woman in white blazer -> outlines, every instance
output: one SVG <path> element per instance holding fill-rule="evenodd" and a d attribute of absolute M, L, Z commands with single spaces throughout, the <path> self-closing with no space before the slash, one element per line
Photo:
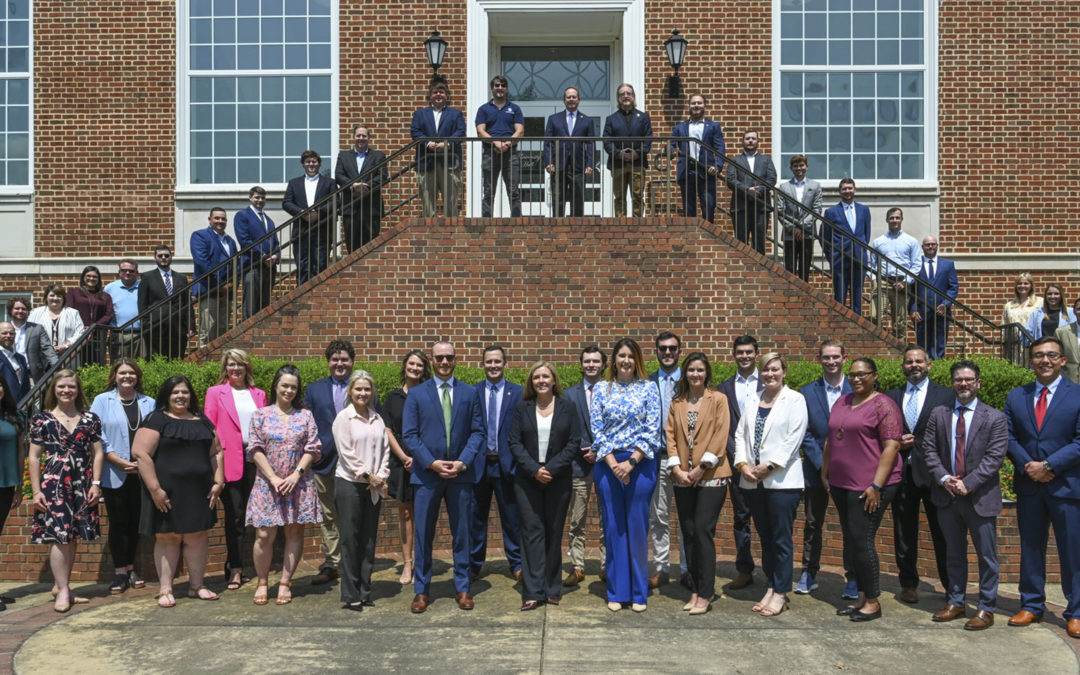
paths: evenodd
<path fill-rule="evenodd" d="M 773 351 L 762 356 L 759 373 L 764 388 L 760 393 L 748 395 L 735 438 L 735 469 L 740 478 L 740 486 L 747 500 L 762 545 L 762 565 L 767 581 L 767 592 L 752 609 L 766 616 L 776 616 L 787 608 L 787 595 L 791 590 L 793 579 L 793 525 L 801 499 L 804 483 L 800 450 L 809 419 L 803 395 L 783 385 L 787 370 L 786 359 Z"/>
<path fill-rule="evenodd" d="M 28 322 L 42 325 L 51 338 L 54 350 L 58 355 L 63 353 L 84 330 L 82 318 L 77 309 L 66 306 L 66 289 L 58 283 L 51 283 L 46 287 L 44 299 L 46 303 L 31 310 L 27 319 Z"/>

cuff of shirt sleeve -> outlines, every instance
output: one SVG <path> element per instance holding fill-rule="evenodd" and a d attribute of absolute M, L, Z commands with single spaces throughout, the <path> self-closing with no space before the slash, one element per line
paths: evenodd
<path fill-rule="evenodd" d="M 939 485 L 944 485 L 950 476 L 948 475 L 944 475 L 939 481 Z"/>
<path fill-rule="evenodd" d="M 706 464 L 709 469 L 711 469 L 718 465 L 719 459 L 716 455 L 710 452 L 706 452 L 702 457 L 702 463 Z"/>

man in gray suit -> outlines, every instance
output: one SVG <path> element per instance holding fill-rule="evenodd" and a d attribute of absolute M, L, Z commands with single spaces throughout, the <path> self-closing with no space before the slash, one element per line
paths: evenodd
<path fill-rule="evenodd" d="M 819 182 L 806 178 L 808 161 L 804 154 L 791 157 L 790 166 L 793 178 L 779 187 L 780 192 L 785 198 L 778 214 L 783 227 L 784 265 L 786 270 L 798 276 L 804 281 L 808 281 L 814 246 L 814 239 L 817 228 L 813 214 L 819 215 L 822 207 L 822 190 Z M 812 214 L 803 209 L 799 205 L 811 210 Z"/>
<path fill-rule="evenodd" d="M 15 351 L 23 355 L 27 360 L 31 378 L 35 382 L 39 380 L 44 373 L 58 362 L 58 357 L 47 331 L 41 325 L 27 321 L 30 308 L 29 303 L 29 298 L 19 297 L 13 297 L 8 300 L 7 305 L 8 316 L 16 332 L 14 347 Z"/>
<path fill-rule="evenodd" d="M 774 186 L 777 181 L 777 173 L 770 157 L 758 152 L 759 136 L 756 130 L 747 130 L 743 136 L 744 151 L 729 161 L 726 173 L 726 181 L 732 192 L 730 209 L 736 237 L 742 242 L 748 243 L 764 255 L 769 210 L 773 207 L 765 185 Z"/>
<path fill-rule="evenodd" d="M 606 356 L 596 344 L 590 344 L 583 349 L 579 358 L 583 381 L 567 389 L 563 395 L 574 404 L 578 413 L 581 431 L 580 452 L 576 454 L 572 462 L 572 487 L 568 535 L 572 570 L 564 580 L 563 585 L 570 587 L 579 585 L 585 578 L 585 537 L 587 514 L 593 483 L 593 471 L 596 457 L 591 448 L 593 439 L 590 420 L 590 412 L 593 389 L 601 380 L 606 364 Z M 606 556 L 604 538 L 600 537 L 600 578 L 604 581 Z"/>
<path fill-rule="evenodd" d="M 956 398 L 954 406 L 939 406 L 931 412 L 924 439 L 925 463 L 931 477 L 931 498 L 938 508 L 937 517 L 946 542 L 946 562 L 948 571 L 947 604 L 932 616 L 934 622 L 945 622 L 966 616 L 967 558 L 967 541 L 966 532 L 970 531 L 978 560 L 980 582 L 978 612 L 963 626 L 967 630 L 983 630 L 993 625 L 999 576 L 996 543 L 996 517 L 1002 510 L 999 470 L 1003 463 L 1009 441 L 1008 422 L 1005 414 L 979 401 L 976 396 L 981 384 L 978 364 L 967 360 L 956 362 L 951 368 L 952 387 Z"/>

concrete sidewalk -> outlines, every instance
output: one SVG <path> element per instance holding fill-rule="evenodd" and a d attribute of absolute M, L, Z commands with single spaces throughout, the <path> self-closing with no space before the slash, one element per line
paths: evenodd
<path fill-rule="evenodd" d="M 18 625 L 49 621 L 23 640 L 14 655 L 15 673 L 170 673 L 221 672 L 238 673 L 347 671 L 376 672 L 677 672 L 890 673 L 1044 672 L 1059 675 L 1080 672 L 1076 641 L 1064 635 L 1060 613 L 1041 624 L 1022 629 L 1007 627 L 1006 620 L 1018 607 L 1016 600 L 1001 600 L 997 625 L 981 633 L 964 632 L 961 621 L 935 625 L 929 616 L 945 603 L 942 595 L 923 589 L 918 605 L 907 605 L 894 598 L 895 580 L 884 579 L 883 619 L 859 625 L 835 615 L 842 584 L 839 575 L 822 574 L 814 596 L 791 596 L 791 609 L 778 617 L 764 618 L 749 609 L 762 593 L 760 572 L 753 587 L 724 594 L 707 615 L 692 617 L 679 610 L 690 594 L 673 582 L 652 593 L 646 613 L 606 610 L 603 585 L 592 575 L 585 586 L 567 592 L 561 605 L 520 613 L 520 597 L 503 560 L 485 567 L 486 575 L 473 585 L 477 609 L 467 613 L 456 608 L 448 563 L 435 563 L 434 603 L 424 615 L 409 614 L 413 589 L 399 587 L 397 568 L 384 563 L 375 576 L 375 606 L 358 613 L 342 610 L 337 585 L 315 587 L 306 572 L 294 583 L 294 602 L 285 606 L 270 604 L 262 607 L 252 604 L 253 583 L 211 602 L 186 599 L 187 584 L 177 585 L 177 607 L 158 609 L 153 590 L 119 599 L 99 598 L 62 618 L 52 612 L 47 586 L 21 587 L 15 591 L 29 591 L 0 616 L 0 639 L 15 639 Z M 722 563 L 718 583 L 727 583 L 734 569 Z"/>

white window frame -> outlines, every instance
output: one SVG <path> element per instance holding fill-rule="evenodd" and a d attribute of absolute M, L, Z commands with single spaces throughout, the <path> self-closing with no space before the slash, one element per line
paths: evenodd
<path fill-rule="evenodd" d="M 16 73 L 0 72 L 0 80 L 14 80 L 25 79 L 28 84 L 29 103 L 28 108 L 28 183 L 24 185 L 0 185 L 0 197 L 28 197 L 34 195 L 34 167 L 35 163 L 34 126 L 34 32 L 34 4 L 32 0 L 28 0 L 29 37 L 28 42 L 28 71 Z M 0 106 L 0 110 L 6 110 L 6 101 L 4 106 Z"/>

